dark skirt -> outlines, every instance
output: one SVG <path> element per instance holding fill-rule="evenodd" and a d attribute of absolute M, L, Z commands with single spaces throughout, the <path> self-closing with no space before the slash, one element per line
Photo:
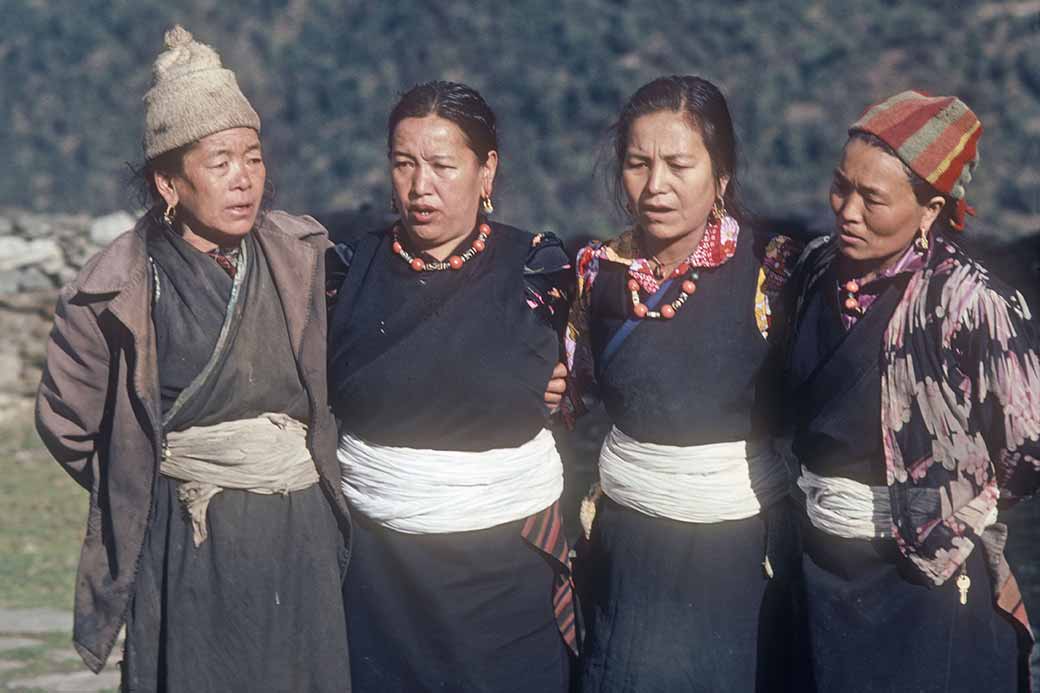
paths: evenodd
<path fill-rule="evenodd" d="M 238 691 L 349 691 L 349 664 L 341 589 L 343 539 L 329 503 L 318 486 L 285 495 L 264 495 L 225 489 L 211 500 L 207 513 L 208 537 L 198 548 L 193 544 L 191 523 L 176 497 L 177 481 L 160 476 L 151 521 L 139 565 L 134 598 L 129 611 L 123 669 L 123 691 L 190 691 L 194 693 Z"/>
<path fill-rule="evenodd" d="M 743 520 L 706 524 L 686 523 L 644 515 L 605 498 L 599 504 L 590 542 L 580 548 L 578 568 L 579 588 L 588 629 L 582 652 L 581 690 L 598 692 L 643 691 L 768 691 L 797 690 L 790 684 L 791 668 L 796 663 L 797 645 L 791 582 L 795 556 L 795 510 L 784 500 L 761 515 Z M 763 564 L 767 546 L 775 578 L 768 579 Z"/>
<path fill-rule="evenodd" d="M 1010 693 L 1025 689 L 1026 663 L 1014 626 L 994 607 L 989 575 L 980 548 L 971 553 L 967 565 L 971 584 L 966 605 L 961 605 L 954 577 L 936 589 L 924 584 L 909 568 L 893 540 L 857 540 L 832 537 L 803 522 L 804 557 L 803 566 L 813 674 L 817 691 L 852 693 L 903 691 L 930 693 L 953 691 L 984 691 L 988 693 Z"/>
<path fill-rule="evenodd" d="M 477 531 L 429 535 L 404 534 L 378 526 L 355 512 L 352 559 L 345 586 L 353 687 L 354 693 L 389 693 L 400 691 L 562 692 L 567 689 L 570 666 L 568 653 L 555 620 L 552 605 L 554 570 L 548 559 L 520 537 L 522 521 Z"/>

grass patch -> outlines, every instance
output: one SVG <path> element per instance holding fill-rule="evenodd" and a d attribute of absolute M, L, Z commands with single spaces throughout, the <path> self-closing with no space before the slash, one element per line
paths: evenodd
<path fill-rule="evenodd" d="M 75 575 L 88 507 L 88 494 L 73 481 L 49 455 L 29 422 L 5 424 L 0 430 L 0 497 L 5 500 L 0 505 L 0 606 L 14 608 L 51 607 L 72 611 Z"/>

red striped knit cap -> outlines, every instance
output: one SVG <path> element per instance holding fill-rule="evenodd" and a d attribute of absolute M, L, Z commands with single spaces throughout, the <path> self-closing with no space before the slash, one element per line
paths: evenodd
<path fill-rule="evenodd" d="M 940 192 L 948 195 L 957 202 L 951 222 L 956 230 L 964 230 L 965 213 L 974 215 L 974 209 L 965 203 L 966 188 L 979 161 L 978 144 L 983 128 L 975 113 L 961 100 L 952 96 L 931 97 L 921 92 L 912 90 L 903 92 L 870 107 L 849 129 L 849 133 L 863 132 L 875 135 L 889 145 L 906 165 Z"/>

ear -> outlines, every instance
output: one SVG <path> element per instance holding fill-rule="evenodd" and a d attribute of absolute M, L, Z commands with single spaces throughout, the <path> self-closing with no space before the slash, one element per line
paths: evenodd
<path fill-rule="evenodd" d="M 497 172 L 498 160 L 498 155 L 496 150 L 492 150 L 488 152 L 486 161 L 482 164 L 481 179 L 481 193 L 483 197 L 492 197 L 495 176 Z"/>
<path fill-rule="evenodd" d="M 946 201 L 944 197 L 940 196 L 934 196 L 924 205 L 924 209 L 919 226 L 919 230 L 926 232 L 930 230 L 933 224 L 945 206 Z"/>
<path fill-rule="evenodd" d="M 717 189 L 717 197 L 723 197 L 727 189 L 730 178 L 729 176 L 721 176 L 718 180 L 716 185 Z"/>
<path fill-rule="evenodd" d="M 179 202 L 179 195 L 176 190 L 173 176 L 169 174 L 157 171 L 153 173 L 155 183 L 157 190 L 169 207 L 176 207 Z"/>

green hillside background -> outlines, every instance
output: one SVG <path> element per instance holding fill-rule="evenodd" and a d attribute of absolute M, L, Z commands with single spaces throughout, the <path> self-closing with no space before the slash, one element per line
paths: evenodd
<path fill-rule="evenodd" d="M 717 82 L 728 96 L 741 136 L 746 190 L 753 209 L 781 216 L 812 216 L 824 209 L 829 179 L 848 125 L 869 103 L 910 87 L 963 97 L 985 124 L 981 168 L 969 191 L 983 233 L 1010 240 L 1040 227 L 1040 2 L 862 2 L 547 0 L 520 2 L 368 2 L 320 0 L 75 1 L 0 0 L 0 150 L 6 170 L 0 175 L 0 204 L 42 211 L 100 213 L 136 206 L 127 186 L 127 163 L 141 162 L 142 97 L 165 29 L 177 21 L 219 50 L 263 118 L 263 137 L 280 207 L 301 213 L 387 205 L 385 119 L 398 93 L 414 83 L 436 78 L 464 81 L 480 90 L 500 116 L 503 164 L 495 201 L 501 221 L 569 236 L 610 234 L 618 225 L 597 169 L 612 120 L 626 97 L 640 85 L 661 74 L 697 73 Z"/>

